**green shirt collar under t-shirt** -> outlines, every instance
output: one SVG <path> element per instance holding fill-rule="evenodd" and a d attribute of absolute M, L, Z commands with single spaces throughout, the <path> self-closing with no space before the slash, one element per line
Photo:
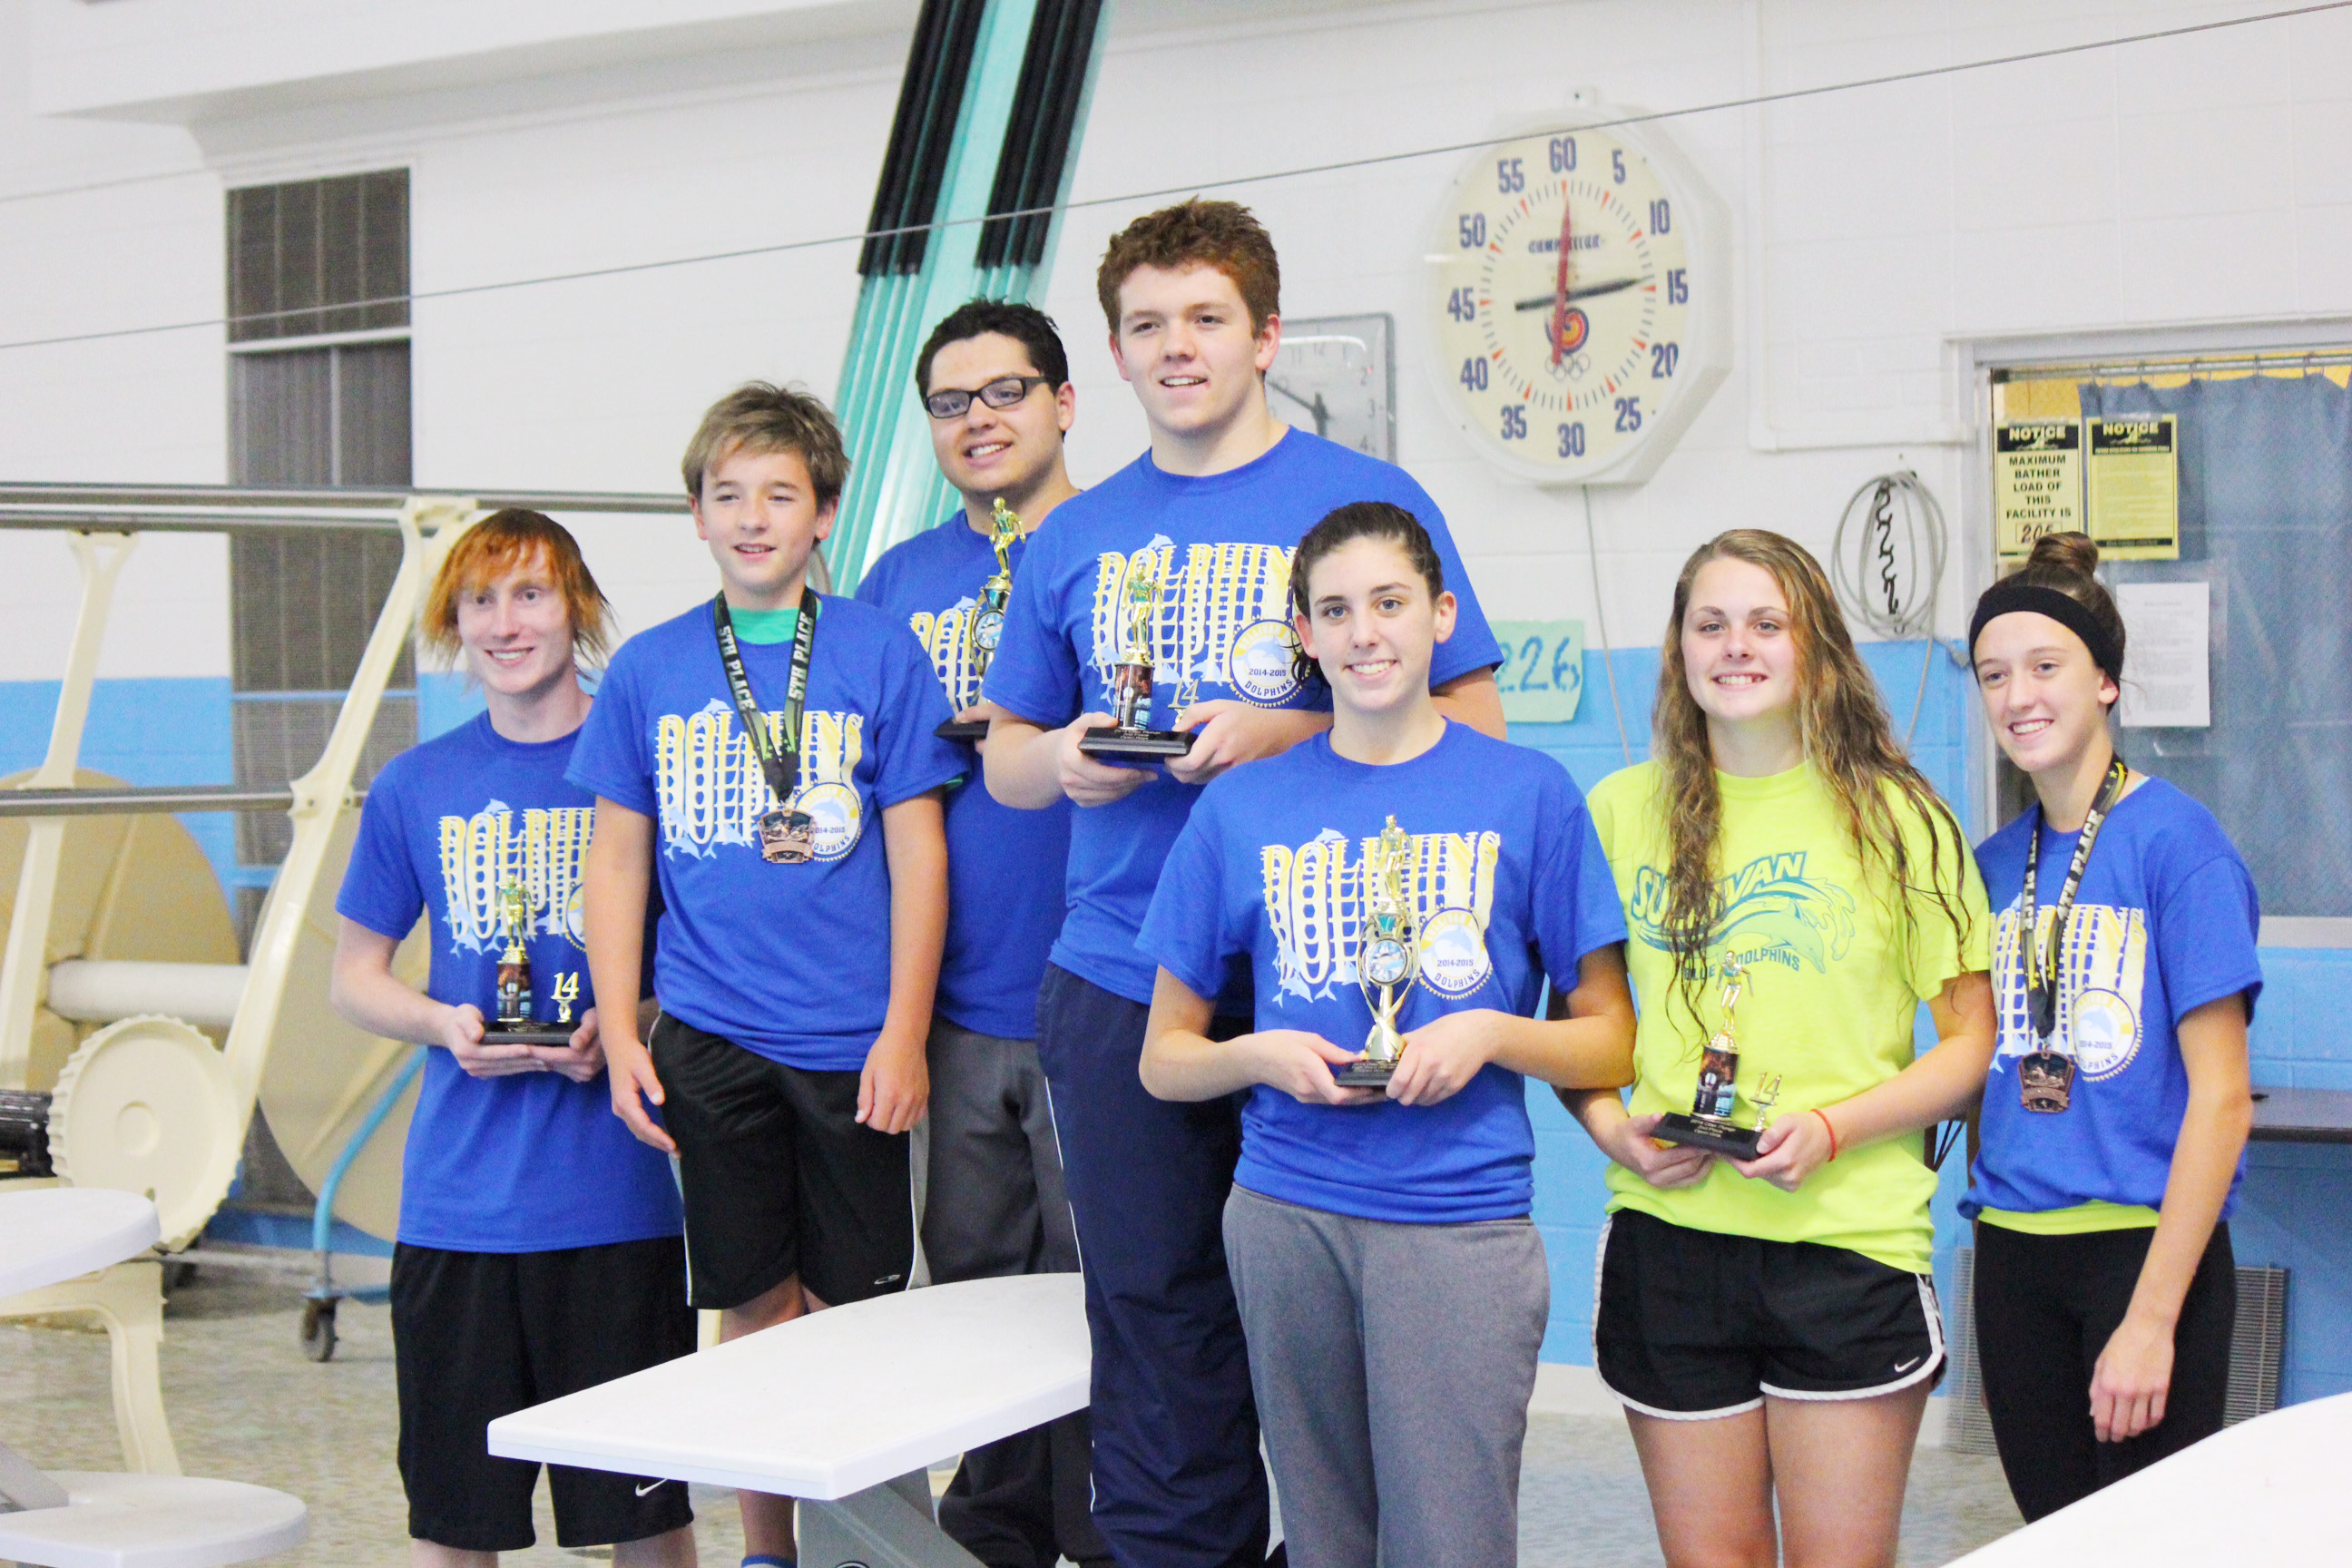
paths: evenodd
<path fill-rule="evenodd" d="M 740 642 L 754 645 L 789 644 L 795 636 L 799 612 L 797 608 L 772 610 L 741 609 L 730 606 L 729 617 Z"/>

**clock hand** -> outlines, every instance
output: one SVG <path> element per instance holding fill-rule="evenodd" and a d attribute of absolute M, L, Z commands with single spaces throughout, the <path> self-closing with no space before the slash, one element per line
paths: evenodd
<path fill-rule="evenodd" d="M 1564 300 L 1572 301 L 1616 292 L 1637 286 L 1643 281 L 1637 278 L 1623 278 L 1584 286 L 1566 290 Z M 1521 300 L 1513 307 L 1519 311 L 1554 308 L 1563 297 L 1555 292 Z"/>
<path fill-rule="evenodd" d="M 1268 389 L 1278 393 L 1307 409 L 1315 422 L 1317 436 L 1327 437 L 1329 419 L 1329 410 L 1319 390 L 1311 400 L 1268 376 L 1265 383 Z"/>
<path fill-rule="evenodd" d="M 1563 196 L 1555 288 L 1552 303 L 1551 364 L 1556 371 L 1561 363 L 1568 334 L 1570 288 L 1570 260 L 1572 249 L 1572 204 Z"/>

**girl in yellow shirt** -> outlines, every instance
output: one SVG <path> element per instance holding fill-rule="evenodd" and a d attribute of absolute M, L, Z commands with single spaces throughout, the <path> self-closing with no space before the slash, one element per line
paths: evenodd
<path fill-rule="evenodd" d="M 1611 1220 L 1602 1232 L 1595 1335 L 1599 1375 L 1627 1408 L 1668 1564 L 1775 1563 L 1783 1532 L 1790 1560 L 1819 1564 L 1892 1563 L 1909 1456 L 1945 1352 L 1929 1270 L 1934 1173 L 1922 1159 L 1920 1131 L 1965 1110 L 1980 1087 L 1994 1045 L 1985 894 L 1958 822 L 1900 749 L 1818 563 L 1791 540 L 1736 529 L 1699 548 L 1677 580 L 1654 710 L 1654 761 L 1616 773 L 1592 790 L 1589 805 L 1627 912 L 1629 968 L 1641 1008 L 1631 1104 L 1604 1090 L 1568 1098 L 1612 1165 Z M 1915 1060 L 1913 1027 L 1921 1003 L 1930 1008 L 1940 1046 Z"/>

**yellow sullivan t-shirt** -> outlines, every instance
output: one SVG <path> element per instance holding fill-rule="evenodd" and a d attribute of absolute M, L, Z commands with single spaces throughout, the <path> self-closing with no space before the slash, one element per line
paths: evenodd
<path fill-rule="evenodd" d="M 1772 1121 L 1833 1105 L 1894 1077 L 1913 1061 L 1916 1009 L 1958 973 L 1990 969 L 1990 919 L 1984 885 L 1965 843 L 1947 829 L 1931 861 L 1928 824 L 1891 791 L 1914 885 L 1907 927 L 1882 861 L 1864 871 L 1836 797 L 1810 764 L 1763 779 L 1717 774 L 1722 797 L 1719 917 L 1707 949 L 1708 973 L 1689 996 L 1678 985 L 1663 931 L 1670 857 L 1660 767 L 1647 763 L 1612 773 L 1588 795 L 1588 809 L 1615 877 L 1630 934 L 1626 956 L 1639 1010 L 1631 1112 L 1692 1111 L 1705 1039 L 1721 1026 L 1724 964 L 1736 962 L 1745 977 L 1733 1021 L 1738 1048 L 1736 1120 L 1755 1125 L 1757 1090 L 1779 1079 Z M 1630 1207 L 1689 1228 L 1774 1240 L 1838 1245 L 1913 1274 L 1930 1270 L 1932 1233 L 1927 1206 L 1937 1184 L 1913 1135 L 1844 1149 L 1791 1194 L 1717 1162 L 1696 1185 L 1660 1190 L 1623 1166 L 1610 1166 L 1611 1211 Z M 1964 922 L 1960 931 L 1929 891 L 1930 868 Z"/>

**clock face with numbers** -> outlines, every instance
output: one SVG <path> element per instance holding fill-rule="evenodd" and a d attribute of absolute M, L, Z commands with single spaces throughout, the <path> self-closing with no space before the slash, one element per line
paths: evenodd
<path fill-rule="evenodd" d="M 1433 363 L 1443 402 L 1484 456 L 1521 476 L 1553 483 L 1632 483 L 1650 475 L 1726 372 L 1727 269 L 1716 262 L 1724 226 L 1714 200 L 1664 146 L 1624 127 L 1565 129 L 1558 120 L 1545 131 L 1501 141 L 1475 155 L 1460 173 L 1440 214 L 1429 257 Z"/>

